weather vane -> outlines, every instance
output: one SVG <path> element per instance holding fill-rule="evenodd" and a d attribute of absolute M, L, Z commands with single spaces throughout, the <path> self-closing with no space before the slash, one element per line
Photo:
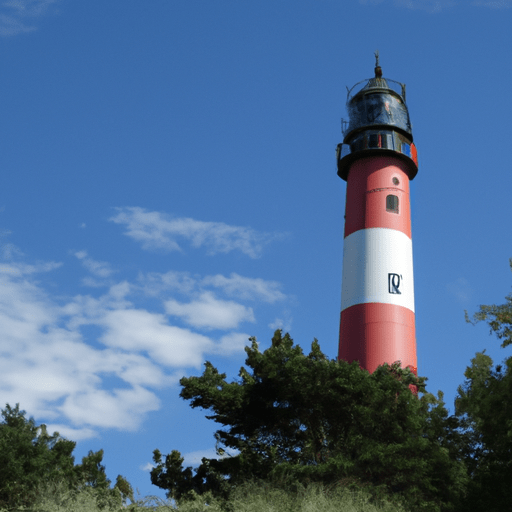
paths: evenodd
<path fill-rule="evenodd" d="M 381 78 L 382 76 L 382 69 L 379 64 L 379 52 L 377 49 L 374 54 L 375 54 L 376 61 L 375 70 L 375 77 L 377 78 Z"/>

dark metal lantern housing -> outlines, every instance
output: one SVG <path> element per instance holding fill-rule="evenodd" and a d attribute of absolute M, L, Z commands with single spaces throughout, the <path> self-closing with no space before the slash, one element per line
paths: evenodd
<path fill-rule="evenodd" d="M 418 172 L 417 152 L 413 142 L 412 130 L 408 111 L 405 101 L 405 85 L 382 77 L 382 70 L 377 64 L 374 78 L 364 80 L 353 86 L 348 92 L 347 99 L 348 123 L 342 120 L 342 130 L 344 138 L 343 144 L 338 144 L 336 153 L 337 159 L 338 175 L 346 182 L 351 162 L 365 153 L 369 155 L 384 154 L 391 151 L 413 164 L 409 170 L 409 179 L 413 179 Z"/>

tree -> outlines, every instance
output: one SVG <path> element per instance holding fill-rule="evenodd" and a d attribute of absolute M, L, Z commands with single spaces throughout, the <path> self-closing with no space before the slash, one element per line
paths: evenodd
<path fill-rule="evenodd" d="M 456 413 L 460 418 L 467 437 L 467 442 L 464 452 L 469 474 L 471 478 L 467 502 L 464 509 L 471 512 L 506 510 L 512 502 L 512 489 L 509 484 L 512 480 L 512 406 L 509 401 L 512 394 L 512 358 L 508 358 L 503 365 L 494 366 L 491 358 L 483 352 L 478 354 L 471 360 L 472 365 L 465 370 L 466 382 L 459 387 L 456 402 Z"/>
<path fill-rule="evenodd" d="M 14 506 L 27 506 L 34 500 L 37 487 L 42 481 L 60 478 L 74 478 L 73 470 L 74 462 L 72 455 L 76 443 L 61 438 L 57 433 L 52 435 L 48 434 L 44 425 L 37 427 L 33 418 L 27 419 L 25 411 L 21 411 L 18 404 L 13 408 L 7 404 L 2 413 L 3 421 L 0 425 L 0 505 L 8 508 Z"/>
<path fill-rule="evenodd" d="M 30 507 L 36 500 L 41 487 L 54 482 L 65 482 L 68 489 L 77 491 L 85 487 L 90 487 L 98 490 L 97 496 L 100 500 L 107 496 L 119 498 L 119 502 L 128 497 L 133 497 L 131 487 L 123 477 L 119 476 L 115 487 L 111 489 L 102 463 L 103 451 L 91 452 L 82 459 L 82 464 L 75 465 L 72 453 L 77 443 L 63 438 L 57 433 L 48 434 L 45 424 L 37 426 L 33 418 L 26 419 L 26 412 L 21 410 L 18 403 L 14 408 L 8 404 L 1 413 L 3 420 L 0 424 L 0 508 Z"/>
<path fill-rule="evenodd" d="M 425 378 L 419 378 L 398 364 L 381 366 L 371 375 L 356 364 L 327 359 L 315 339 L 307 356 L 287 334 L 276 331 L 270 348 L 261 353 L 254 337 L 250 347 L 246 347 L 246 367 L 241 367 L 238 379 L 230 382 L 208 361 L 201 376 L 181 379 L 181 397 L 190 401 L 193 408 L 199 407 L 212 413 L 206 416 L 222 426 L 215 434 L 218 458 L 204 459 L 196 470 L 183 467 L 183 458 L 177 450 L 164 457 L 158 449 L 154 451 L 155 468 L 151 472 L 152 483 L 168 491 L 168 496 L 180 500 L 195 493 L 228 496 L 233 487 L 254 479 L 277 482 L 322 482 L 326 484 L 352 482 L 404 498 L 412 505 L 434 511 L 449 508 L 463 492 L 465 483 L 465 467 L 456 457 L 457 438 L 450 433 L 456 418 L 449 418 L 440 395 L 437 399 L 425 391 Z M 419 400 L 410 390 L 409 385 L 415 385 L 423 395 Z"/>
<path fill-rule="evenodd" d="M 94 489 L 97 502 L 100 507 L 104 504 L 111 503 L 113 499 L 117 499 L 120 504 L 125 502 L 128 498 L 133 502 L 133 490 L 130 484 L 122 475 L 118 475 L 114 487 L 111 489 L 111 482 L 107 477 L 105 467 L 102 463 L 104 452 L 101 448 L 98 452 L 89 451 L 88 455 L 82 458 L 82 463 L 74 467 L 77 478 L 78 484 L 75 488 L 79 489 L 86 487 Z"/>
<path fill-rule="evenodd" d="M 489 325 L 491 334 L 494 332 L 500 340 L 503 340 L 501 347 L 504 348 L 511 344 L 512 344 L 512 294 L 510 294 L 504 298 L 506 300 L 505 304 L 499 305 L 481 305 L 478 312 L 473 315 L 473 319 L 470 319 L 467 310 L 465 313 L 466 321 L 474 325 L 479 322 L 484 321 Z M 512 257 L 509 261 L 509 264 L 512 272 Z"/>
<path fill-rule="evenodd" d="M 465 372 L 466 381 L 458 388 L 456 403 L 456 415 L 460 418 L 466 437 L 464 452 L 465 459 L 471 479 L 471 483 L 464 509 L 471 512 L 505 510 L 512 504 L 512 409 L 512 357 L 508 357 L 502 364 L 494 366 L 493 360 L 483 352 L 477 354 Z M 466 311 L 466 320 L 471 323 L 485 321 L 502 342 L 501 348 L 512 344 L 512 294 L 507 296 L 505 304 L 499 305 L 481 305 L 478 312 L 470 319 Z M 510 265 L 512 270 L 512 259 Z"/>

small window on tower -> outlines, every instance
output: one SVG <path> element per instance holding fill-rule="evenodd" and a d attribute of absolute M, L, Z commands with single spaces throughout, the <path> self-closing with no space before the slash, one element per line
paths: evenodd
<path fill-rule="evenodd" d="M 397 213 L 398 215 L 399 211 L 399 201 L 397 196 L 393 195 L 388 195 L 386 198 L 386 210 L 390 212 Z"/>

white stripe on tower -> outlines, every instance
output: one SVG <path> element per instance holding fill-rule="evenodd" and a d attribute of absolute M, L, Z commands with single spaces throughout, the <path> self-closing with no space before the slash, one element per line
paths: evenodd
<path fill-rule="evenodd" d="M 368 303 L 384 303 L 405 307 L 414 312 L 414 298 L 412 248 L 412 240 L 400 231 L 386 228 L 370 228 L 356 231 L 344 239 L 342 290 L 342 310 L 357 304 Z"/>

